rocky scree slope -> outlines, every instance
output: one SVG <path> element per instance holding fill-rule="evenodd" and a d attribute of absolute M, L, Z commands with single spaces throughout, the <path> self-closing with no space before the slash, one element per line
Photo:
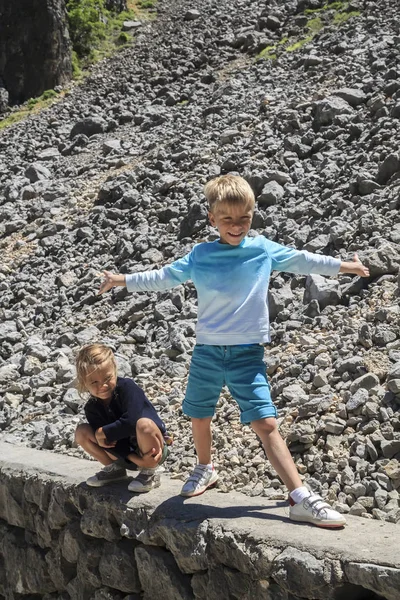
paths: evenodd
<path fill-rule="evenodd" d="M 304 479 L 343 512 L 399 522 L 400 436 L 399 200 L 400 182 L 400 32 L 394 4 L 385 0 L 324 6 L 313 0 L 286 2 L 160 1 L 157 21 L 140 25 L 135 46 L 96 67 L 92 75 L 57 104 L 0 134 L 0 223 L 2 262 L 0 269 L 0 425 L 6 440 L 79 456 L 72 437 L 76 425 L 82 418 L 82 402 L 74 388 L 74 355 L 81 344 L 100 339 L 116 348 L 121 374 L 133 375 L 144 388 L 177 438 L 167 469 L 173 477 L 184 477 L 196 461 L 188 421 L 180 412 L 197 317 L 195 291 L 190 283 L 165 293 L 127 295 L 125 289 L 99 298 L 97 273 L 105 268 L 128 272 L 156 268 L 183 255 L 199 240 L 216 238 L 208 223 L 202 187 L 210 177 L 227 172 L 241 173 L 253 184 L 257 199 L 252 235 L 264 235 L 278 242 L 347 259 L 357 250 L 372 272 L 369 281 L 343 275 L 330 279 L 274 273 L 271 283 L 272 344 L 265 350 L 273 395 L 279 409 L 279 424 Z M 222 477 L 218 488 L 274 498 L 287 496 L 250 428 L 240 426 L 238 411 L 228 393 L 223 393 L 214 425 L 215 463 Z"/>

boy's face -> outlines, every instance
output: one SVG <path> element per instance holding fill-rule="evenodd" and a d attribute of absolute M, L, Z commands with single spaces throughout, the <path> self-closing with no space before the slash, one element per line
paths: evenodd
<path fill-rule="evenodd" d="M 237 247 L 242 241 L 249 231 L 251 226 L 254 210 L 254 206 L 250 203 L 246 205 L 235 205 L 221 202 L 208 214 L 211 225 L 217 228 L 220 235 L 221 243 L 229 244 Z"/>
<path fill-rule="evenodd" d="M 85 380 L 85 387 L 90 394 L 95 397 L 105 401 L 111 399 L 113 393 L 117 382 L 117 376 L 115 367 L 111 362 L 107 362 L 100 365 L 96 370 L 89 374 L 87 376 Z"/>

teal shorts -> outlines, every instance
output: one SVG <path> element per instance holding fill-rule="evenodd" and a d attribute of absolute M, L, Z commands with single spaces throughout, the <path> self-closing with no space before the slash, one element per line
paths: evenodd
<path fill-rule="evenodd" d="M 194 418 L 205 418 L 213 416 L 223 385 L 227 386 L 232 396 L 238 403 L 241 415 L 241 423 L 246 424 L 256 420 L 277 416 L 277 410 L 272 401 L 264 360 L 264 347 L 258 344 L 226 346 L 217 346 L 197 344 L 193 351 L 186 393 L 182 408 L 185 414 Z"/>

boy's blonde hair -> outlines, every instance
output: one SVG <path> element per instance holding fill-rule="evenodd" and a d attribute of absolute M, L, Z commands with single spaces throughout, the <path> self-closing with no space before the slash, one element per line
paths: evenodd
<path fill-rule="evenodd" d="M 250 204 L 253 208 L 255 204 L 255 198 L 253 190 L 247 181 L 240 176 L 227 174 L 215 178 L 209 181 L 205 186 L 204 193 L 209 205 L 210 212 L 213 212 L 219 203 L 227 203 L 233 205 L 242 204 L 246 206 Z"/>
<path fill-rule="evenodd" d="M 79 393 L 87 392 L 86 383 L 87 377 L 99 368 L 106 363 L 111 363 L 116 373 L 117 367 L 113 352 L 108 346 L 100 343 L 92 343 L 81 348 L 76 359 L 77 381 L 77 388 Z"/>

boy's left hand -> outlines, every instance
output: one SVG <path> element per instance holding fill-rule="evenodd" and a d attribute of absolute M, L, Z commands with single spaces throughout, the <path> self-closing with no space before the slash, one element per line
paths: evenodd
<path fill-rule="evenodd" d="M 100 446 L 106 448 L 111 448 L 115 446 L 117 442 L 108 442 L 108 441 L 104 433 L 102 428 L 100 428 L 96 430 L 95 435 L 96 440 L 99 445 Z"/>
<path fill-rule="evenodd" d="M 342 262 L 340 268 L 340 273 L 349 273 L 358 275 L 362 277 L 369 277 L 370 273 L 369 269 L 361 262 L 357 254 L 355 254 L 352 262 Z"/>

